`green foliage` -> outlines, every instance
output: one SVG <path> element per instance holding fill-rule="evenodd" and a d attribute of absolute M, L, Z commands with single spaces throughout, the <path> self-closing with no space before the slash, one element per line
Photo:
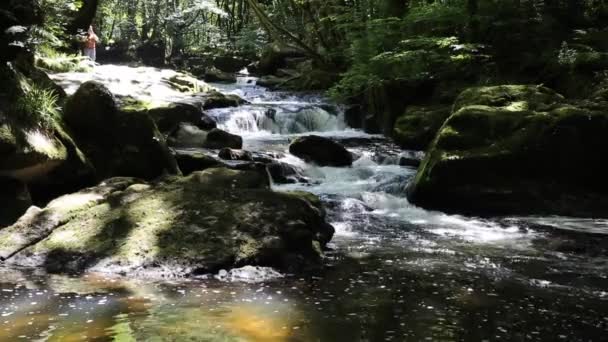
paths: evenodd
<path fill-rule="evenodd" d="M 37 126 L 46 129 L 52 129 L 60 118 L 60 110 L 58 104 L 58 97 L 52 90 L 43 88 L 35 84 L 27 84 L 27 90 L 24 95 L 17 100 L 12 109 L 16 120 L 25 125 L 32 127 Z"/>
<path fill-rule="evenodd" d="M 45 15 L 45 22 L 43 27 L 36 27 L 33 32 L 34 43 L 40 47 L 56 49 L 61 48 L 65 48 L 71 40 L 66 31 L 66 25 L 70 22 L 77 11 L 82 5 L 82 0 L 40 0 L 40 6 L 42 11 Z"/>
<path fill-rule="evenodd" d="M 468 15 L 466 9 L 466 5 L 465 1 L 444 1 L 429 4 L 425 3 L 413 6 L 403 20 L 403 30 L 409 34 L 422 35 L 455 35 L 459 34 L 468 21 Z"/>
<path fill-rule="evenodd" d="M 366 61 L 358 61 L 343 75 L 343 79 L 329 91 L 331 96 L 340 100 L 348 99 L 360 95 L 367 89 L 392 81 L 402 81 L 411 82 L 422 81 L 457 73 L 476 63 L 479 56 L 479 51 L 475 45 L 469 44 L 459 44 L 459 40 L 455 37 L 419 37 L 400 41 L 392 51 L 382 52 L 370 58 Z"/>
<path fill-rule="evenodd" d="M 42 46 L 37 50 L 36 63 L 37 66 L 52 72 L 89 72 L 91 69 L 88 63 L 88 59 L 85 57 L 77 55 L 72 55 L 65 53 L 56 51 L 56 50 L 48 46 Z"/>

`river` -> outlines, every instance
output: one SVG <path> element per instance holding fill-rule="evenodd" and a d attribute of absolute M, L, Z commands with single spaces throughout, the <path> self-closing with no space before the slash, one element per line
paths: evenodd
<path fill-rule="evenodd" d="M 331 105 L 321 95 L 272 92 L 255 86 L 255 80 L 242 77 L 237 85 L 216 85 L 220 90 L 240 95 L 252 104 L 207 112 L 224 129 L 244 137 L 245 150 L 286 153 L 290 139 L 311 132 L 343 141 L 358 158 L 351 168 L 315 167 L 285 153 L 281 161 L 300 168 L 307 181 L 284 185 L 274 185 L 275 191 L 304 190 L 320 195 L 327 208 L 330 220 L 337 232 L 329 247 L 324 270 L 314 274 L 288 275 L 264 268 L 246 268 L 193 279 L 131 279 L 92 273 L 77 277 L 46 274 L 39 270 L 0 269 L 0 340 L 71 341 L 467 341 L 607 341 L 608 335 L 608 221 L 585 218 L 544 217 L 505 217 L 487 218 L 465 217 L 424 210 L 408 203 L 403 190 L 417 170 L 399 165 L 400 153 L 387 139 L 348 128 L 343 121 L 341 108 Z M 94 78 L 109 84 L 111 90 L 138 97 L 173 100 L 183 96 L 158 85 L 170 71 L 109 65 L 98 67 L 94 74 L 64 74 L 52 76 L 70 92 L 83 80 Z"/>

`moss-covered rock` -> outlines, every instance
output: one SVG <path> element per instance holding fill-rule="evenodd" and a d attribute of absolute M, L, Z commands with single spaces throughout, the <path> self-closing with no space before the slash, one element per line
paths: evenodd
<path fill-rule="evenodd" d="M 395 124 L 393 135 L 395 142 L 405 149 L 418 150 L 425 150 L 433 140 L 436 134 L 451 113 L 451 108 L 447 106 L 429 106 L 425 107 L 419 106 L 409 106 L 403 115 L 398 118 Z"/>
<path fill-rule="evenodd" d="M 429 208 L 478 214 L 483 213 L 504 214 L 519 213 L 606 216 L 605 206 L 608 202 L 608 182 L 605 177 L 608 168 L 601 155 L 608 147 L 608 141 L 604 138 L 608 132 L 608 113 L 604 110 L 598 110 L 589 104 L 581 103 L 574 105 L 565 103 L 560 95 L 544 87 L 516 85 L 467 89 L 456 102 L 453 113 L 440 130 L 408 191 L 409 198 L 413 203 Z"/>
<path fill-rule="evenodd" d="M 211 67 L 206 69 L 204 75 L 205 82 L 231 83 L 236 83 L 237 79 L 235 74 L 222 71 L 214 67 Z"/>
<path fill-rule="evenodd" d="M 18 179 L 24 182 L 30 182 L 39 180 L 45 177 L 68 159 L 68 151 L 65 145 L 54 135 L 52 131 L 45 131 L 40 129 L 23 127 L 12 123 L 6 122 L 0 125 L 0 176 L 5 176 Z"/>
<path fill-rule="evenodd" d="M 180 123 L 188 123 L 204 130 L 210 130 L 217 127 L 216 121 L 207 115 L 203 113 L 199 107 L 193 104 L 185 103 L 174 103 L 166 106 L 157 107 L 149 109 L 148 113 L 156 123 L 161 132 L 173 132 L 179 127 Z"/>
<path fill-rule="evenodd" d="M 178 73 L 172 76 L 167 80 L 167 84 L 176 90 L 181 92 L 188 93 L 205 93 L 213 90 L 213 88 L 204 82 L 197 79 L 193 76 L 181 73 Z"/>
<path fill-rule="evenodd" d="M 57 199 L 43 210 L 31 210 L 14 225 L 0 230 L 0 255 L 6 264 L 43 267 L 53 272 L 78 272 L 89 270 L 134 274 L 171 275 L 179 276 L 216 271 L 250 264 L 277 267 L 283 270 L 295 270 L 310 266 L 318 266 L 321 259 L 321 247 L 327 243 L 333 234 L 333 228 L 325 222 L 325 214 L 318 198 L 306 193 L 278 193 L 270 190 L 268 178 L 264 172 L 211 169 L 185 177 L 175 177 L 154 185 L 131 179 L 112 180 L 93 188 Z"/>
<path fill-rule="evenodd" d="M 236 107 L 248 102 L 236 95 L 232 94 L 225 95 L 217 91 L 211 91 L 203 97 L 203 102 L 202 107 L 206 110 L 231 107 Z"/>
<path fill-rule="evenodd" d="M 114 98 L 108 89 L 100 83 L 92 82 L 85 82 L 75 94 L 68 99 L 65 110 L 65 121 L 75 140 L 96 168 L 99 177 L 104 178 L 115 176 L 129 176 L 149 179 L 157 177 L 165 173 L 175 174 L 180 173 L 175 160 L 167 148 L 164 136 L 160 133 L 155 123 L 146 111 L 119 110 Z"/>

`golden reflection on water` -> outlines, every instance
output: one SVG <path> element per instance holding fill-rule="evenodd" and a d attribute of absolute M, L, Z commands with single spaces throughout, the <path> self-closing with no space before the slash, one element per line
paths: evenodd
<path fill-rule="evenodd" d="M 119 341 L 123 342 L 138 341 L 247 341 L 258 342 L 307 341 L 305 328 L 301 323 L 304 316 L 297 310 L 295 302 L 291 302 L 285 296 L 274 293 L 270 295 L 261 290 L 253 291 L 249 288 L 234 287 L 229 291 L 222 287 L 222 291 L 199 284 L 191 284 L 187 286 L 162 286 L 150 282 L 134 281 L 91 274 L 79 278 L 52 276 L 45 278 L 45 282 L 19 282 L 25 278 L 19 275 L 12 278 L 15 282 L 0 280 L 0 287 L 8 290 L 8 284 L 13 284 L 10 295 L 2 297 L 0 313 L 11 313 L 5 317 L 0 317 L 0 341 L 12 341 L 20 339 L 42 341 Z"/>
<path fill-rule="evenodd" d="M 291 335 L 291 323 L 288 317 L 277 314 L 273 316 L 261 314 L 254 308 L 246 306 L 241 306 L 232 308 L 231 312 L 224 318 L 225 322 L 225 327 L 236 335 L 241 336 L 248 341 L 265 342 L 278 341 L 288 341 Z"/>

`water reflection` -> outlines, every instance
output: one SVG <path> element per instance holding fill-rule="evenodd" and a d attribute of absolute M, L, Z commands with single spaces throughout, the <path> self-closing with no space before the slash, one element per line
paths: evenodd
<path fill-rule="evenodd" d="M 379 137 L 347 129 L 318 96 L 267 92 L 261 88 L 238 85 L 221 88 L 245 97 L 253 105 L 213 111 L 223 128 L 244 135 L 246 149 L 277 152 L 286 156 L 280 161 L 299 167 L 311 183 L 276 186 L 276 190 L 305 190 L 318 194 L 326 205 L 329 218 L 337 231 L 326 260 L 327 267 L 320 273 L 297 276 L 276 274 L 268 270 L 241 270 L 235 273 L 222 272 L 204 279 L 175 280 L 171 282 L 117 278 L 91 274 L 79 278 L 44 274 L 23 270 L 0 270 L 0 340 L 81 341 L 353 341 L 604 341 L 608 331 L 608 223 L 591 219 L 517 217 L 485 219 L 457 216 L 424 210 L 409 204 L 403 194 L 404 185 L 416 174 L 414 168 L 399 166 L 397 161 L 379 163 L 378 153 L 393 148 L 386 140 L 374 145 L 368 142 Z M 315 134 L 362 143 L 350 148 L 358 157 L 352 168 L 332 168 L 309 165 L 286 153 L 289 140 L 306 130 L 316 130 Z M 117 90 L 143 97 L 177 97 L 170 91 L 150 87 L 166 76 L 166 72 L 155 69 L 126 69 L 126 78 L 114 79 L 113 72 L 124 67 L 106 66 L 91 76 L 110 84 L 118 83 Z M 85 80 L 72 75 L 59 75 L 70 89 Z"/>

